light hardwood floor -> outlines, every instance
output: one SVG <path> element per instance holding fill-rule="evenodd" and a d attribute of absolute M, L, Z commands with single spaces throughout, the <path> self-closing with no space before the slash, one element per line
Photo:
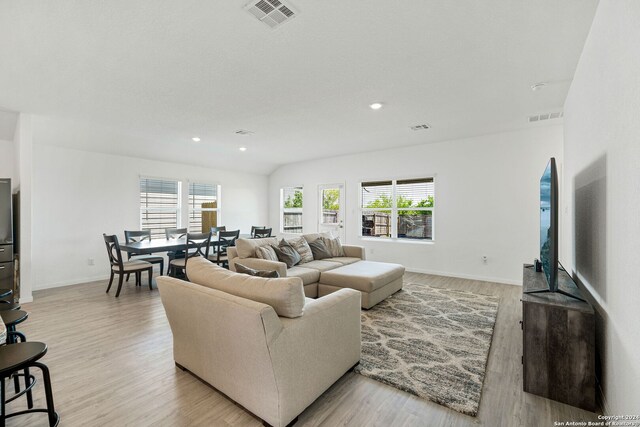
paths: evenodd
<path fill-rule="evenodd" d="M 178 370 L 173 363 L 171 333 L 156 289 L 150 292 L 147 286 L 137 288 L 131 283 L 125 286 L 119 298 L 114 298 L 114 291 L 107 295 L 105 281 L 35 292 L 35 302 L 23 306 L 30 318 L 20 327 L 30 341 L 42 341 L 48 344 L 50 352 L 41 360 L 51 368 L 56 407 L 61 417 L 61 426 L 260 426 L 261 422 L 242 408 L 188 373 Z M 464 415 L 353 373 L 346 374 L 300 416 L 297 426 L 552 426 L 555 421 L 578 421 L 597 420 L 595 414 L 522 392 L 521 363 L 522 345 L 519 323 L 521 287 L 413 273 L 406 273 L 405 282 L 422 283 L 495 295 L 501 298 L 478 418 Z M 46 426 L 45 413 L 9 419 L 6 426 Z M 36 387 L 37 406 L 44 403 L 41 381 Z M 24 408 L 24 398 L 9 405 L 9 412 Z"/>

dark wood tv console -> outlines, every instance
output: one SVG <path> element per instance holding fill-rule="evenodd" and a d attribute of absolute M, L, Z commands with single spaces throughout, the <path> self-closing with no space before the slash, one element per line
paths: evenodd
<path fill-rule="evenodd" d="M 595 412 L 595 322 L 594 309 L 590 304 L 559 293 L 541 293 L 529 294 L 523 293 L 522 299 L 523 311 L 522 327 L 523 331 L 523 380 L 524 391 Z M 543 272 L 535 272 L 533 267 L 525 264 L 523 271 L 523 292 L 532 290 L 548 288 Z M 584 299 L 580 291 L 567 273 L 561 269 L 558 273 L 559 289 Z"/>

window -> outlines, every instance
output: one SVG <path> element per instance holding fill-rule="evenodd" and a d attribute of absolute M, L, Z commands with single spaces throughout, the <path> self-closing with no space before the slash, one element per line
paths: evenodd
<path fill-rule="evenodd" d="M 303 232 L 303 225 L 302 221 L 303 209 L 303 187 L 285 187 L 281 189 L 281 210 L 282 214 L 281 219 L 281 232 L 299 234 Z"/>
<path fill-rule="evenodd" d="M 151 230 L 152 238 L 165 237 L 165 228 L 177 228 L 179 223 L 180 202 L 179 185 L 179 181 L 151 178 L 140 178 L 140 204 L 141 220 L 140 222 L 141 230 Z"/>
<path fill-rule="evenodd" d="M 362 236 L 370 237 L 427 240 L 433 240 L 434 178 L 421 178 L 419 179 L 396 180 L 369 182 L 361 182 L 361 208 Z"/>
<path fill-rule="evenodd" d="M 190 232 L 209 232 L 212 227 L 218 226 L 219 208 L 219 186 L 213 184 L 189 183 L 189 193 L 188 197 L 189 211 L 189 224 L 188 228 Z"/>

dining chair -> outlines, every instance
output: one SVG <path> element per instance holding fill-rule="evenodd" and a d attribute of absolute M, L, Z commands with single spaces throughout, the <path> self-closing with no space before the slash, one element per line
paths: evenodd
<path fill-rule="evenodd" d="M 152 286 L 153 264 L 140 260 L 123 261 L 119 243 L 116 235 L 107 235 L 103 233 L 103 236 L 108 254 L 111 267 L 110 281 L 106 292 L 108 293 L 112 285 L 115 273 L 119 275 L 119 279 L 116 297 L 118 297 L 121 291 L 124 275 L 133 273 L 136 277 L 136 285 L 140 285 L 142 272 L 148 271 L 149 285 L 149 289 L 152 290 Z"/>
<path fill-rule="evenodd" d="M 169 263 L 169 276 L 177 277 L 179 273 L 184 273 L 186 279 L 188 280 L 186 273 L 186 268 L 188 260 L 191 258 L 199 256 L 209 259 L 209 252 L 211 243 L 212 233 L 208 232 L 209 233 L 187 233 L 186 236 L 185 252 L 186 256 L 184 258 L 174 259 Z"/>
<path fill-rule="evenodd" d="M 260 229 L 267 228 L 267 226 L 251 226 L 251 233 L 250 231 L 251 238 L 254 238 L 254 234 L 256 229 Z"/>
<path fill-rule="evenodd" d="M 220 231 L 226 231 L 226 226 L 219 226 L 215 227 L 211 227 L 210 231 L 212 232 L 212 241 L 217 242 L 217 236 Z M 211 248 L 212 253 L 215 253 L 217 250 L 217 245 L 213 245 Z"/>
<path fill-rule="evenodd" d="M 181 238 L 186 236 L 187 232 L 187 228 L 165 228 L 165 235 L 166 239 L 176 239 Z M 174 259 L 180 259 L 185 257 L 185 253 L 181 249 L 176 251 L 168 251 L 167 255 L 169 263 Z"/>
<path fill-rule="evenodd" d="M 262 238 L 271 237 L 272 229 L 273 228 L 256 228 L 253 232 L 253 238 Z"/>
<path fill-rule="evenodd" d="M 152 264 L 160 264 L 160 275 L 163 275 L 164 267 L 164 257 L 162 256 L 150 254 L 133 254 L 127 251 L 127 258 L 129 262 L 132 259 L 146 261 Z M 127 244 L 137 242 L 141 242 L 146 240 L 151 242 L 151 230 L 134 231 L 130 230 L 124 230 L 125 240 Z M 127 275 L 126 280 L 128 281 L 130 275 Z"/>
<path fill-rule="evenodd" d="M 227 248 L 235 246 L 236 239 L 240 236 L 240 230 L 235 230 L 233 231 L 220 231 L 218 234 L 217 246 L 217 250 L 215 253 L 208 257 L 209 260 L 215 263 L 224 267 L 228 268 L 228 261 Z"/>

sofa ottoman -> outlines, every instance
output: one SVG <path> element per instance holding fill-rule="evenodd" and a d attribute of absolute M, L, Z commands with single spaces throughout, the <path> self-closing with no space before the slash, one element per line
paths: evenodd
<path fill-rule="evenodd" d="M 318 287 L 318 298 L 344 288 L 349 288 L 357 290 L 361 292 L 361 304 L 362 308 L 369 309 L 378 303 L 402 288 L 403 278 L 405 267 L 399 264 L 365 261 L 360 261 L 355 263 L 330 270 L 321 272 Z"/>

